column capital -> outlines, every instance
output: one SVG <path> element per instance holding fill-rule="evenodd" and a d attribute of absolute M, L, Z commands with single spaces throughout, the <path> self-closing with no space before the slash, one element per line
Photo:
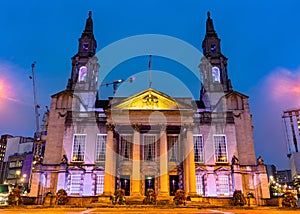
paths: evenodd
<path fill-rule="evenodd" d="M 192 131 L 194 127 L 194 124 L 190 123 L 186 124 L 183 124 L 183 127 L 188 131 Z"/>
<path fill-rule="evenodd" d="M 106 123 L 106 126 L 107 130 L 112 131 L 114 131 L 115 125 L 112 123 Z"/>
<path fill-rule="evenodd" d="M 158 124 L 158 126 L 161 132 L 165 132 L 166 130 L 167 125 L 165 123 L 162 123 Z"/>
<path fill-rule="evenodd" d="M 142 123 L 132 123 L 131 125 L 134 130 L 135 131 L 140 132 L 140 131 L 142 127 Z"/>

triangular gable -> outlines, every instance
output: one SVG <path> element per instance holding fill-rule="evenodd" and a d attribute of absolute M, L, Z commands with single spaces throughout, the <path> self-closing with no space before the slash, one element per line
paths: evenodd
<path fill-rule="evenodd" d="M 227 174 L 231 173 L 231 169 L 224 167 L 220 167 L 215 170 L 213 171 L 217 174 Z"/>
<path fill-rule="evenodd" d="M 224 96 L 227 98 L 231 96 L 236 96 L 246 98 L 250 98 L 248 96 L 236 91 L 232 91 L 228 93 Z"/>
<path fill-rule="evenodd" d="M 69 167 L 69 171 L 70 171 L 72 175 L 72 172 L 76 172 L 75 171 L 84 173 L 86 170 L 83 168 L 79 166 L 76 165 L 74 166 Z"/>
<path fill-rule="evenodd" d="M 207 173 L 207 170 L 202 167 L 203 166 L 197 165 L 195 168 L 196 172 L 200 174 L 204 174 Z"/>
<path fill-rule="evenodd" d="M 148 89 L 127 98 L 117 103 L 112 106 L 113 109 L 136 110 L 174 110 L 191 109 L 192 107 L 186 104 L 181 103 L 172 98 L 165 94 L 151 88 Z"/>
<path fill-rule="evenodd" d="M 73 94 L 70 92 L 66 90 L 64 90 L 62 91 L 52 95 L 51 97 L 54 98 L 52 97 L 57 97 L 67 95 L 73 97 Z"/>

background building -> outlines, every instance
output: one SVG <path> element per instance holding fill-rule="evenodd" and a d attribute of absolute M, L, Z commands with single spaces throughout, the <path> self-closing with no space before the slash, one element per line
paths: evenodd
<path fill-rule="evenodd" d="M 288 154 L 287 155 L 290 161 L 291 173 L 294 183 L 294 185 L 297 189 L 299 196 L 300 194 L 300 109 L 290 109 L 292 110 L 288 110 L 284 111 L 282 116 L 283 122 L 283 126 L 285 131 L 287 147 Z"/>
<path fill-rule="evenodd" d="M 6 148 L 7 143 L 7 139 L 13 137 L 13 136 L 6 134 L 7 135 L 2 135 L 0 141 L 0 184 L 3 184 L 5 180 L 5 177 L 7 173 L 7 169 L 6 171 L 7 166 L 6 162 L 4 160 Z"/>
<path fill-rule="evenodd" d="M 227 59 L 221 52 L 220 40 L 214 28 L 209 12 L 206 23 L 206 34 L 202 43 L 203 55 L 199 68 L 204 81 L 200 82 L 201 90 L 199 100 L 194 100 L 190 97 L 173 98 L 151 87 L 129 97 L 114 97 L 108 100 L 97 100 L 99 66 L 96 54 L 97 44 L 93 32 L 93 19 L 90 11 L 83 33 L 79 39 L 78 53 L 72 57 L 72 70 L 66 89 L 52 96 L 47 132 L 47 140 L 44 161 L 35 163 L 32 179 L 31 196 L 43 196 L 48 192 L 56 193 L 58 189 L 64 188 L 70 196 L 93 196 L 97 195 L 105 199 L 112 195 L 117 188 L 123 188 L 129 200 L 143 200 L 147 188 L 153 188 L 158 195 L 159 200 L 169 200 L 178 189 L 184 189 L 194 202 L 201 196 L 222 199 L 233 195 L 234 190 L 241 190 L 245 195 L 250 192 L 255 195 L 258 204 L 264 204 L 264 199 L 269 198 L 268 180 L 265 166 L 261 157 L 256 160 L 252 132 L 252 120 L 247 96 L 233 90 L 228 74 L 227 65 Z"/>
<path fill-rule="evenodd" d="M 1 177 L 2 183 L 6 183 L 12 186 L 16 186 L 17 185 L 23 188 L 23 190 L 29 191 L 28 190 L 29 183 L 30 181 L 32 164 L 33 160 L 33 139 L 28 137 L 14 136 L 7 135 L 2 137 L 2 139 L 5 139 L 6 143 L 5 153 L 3 161 L 1 165 Z"/>

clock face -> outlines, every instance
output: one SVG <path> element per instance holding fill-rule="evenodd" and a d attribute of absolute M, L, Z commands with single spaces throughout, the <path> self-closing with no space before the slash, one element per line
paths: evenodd
<path fill-rule="evenodd" d="M 212 81 L 215 82 L 220 82 L 220 71 L 218 67 L 214 66 L 213 68 L 212 66 Z"/>
<path fill-rule="evenodd" d="M 89 44 L 86 42 L 84 43 L 83 44 L 83 49 L 86 53 L 87 52 L 89 48 Z"/>
<path fill-rule="evenodd" d="M 211 44 L 211 51 L 214 52 L 216 51 L 216 45 L 215 44 Z"/>

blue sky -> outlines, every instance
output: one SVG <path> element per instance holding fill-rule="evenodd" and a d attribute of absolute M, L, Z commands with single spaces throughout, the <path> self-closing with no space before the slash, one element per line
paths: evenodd
<path fill-rule="evenodd" d="M 93 1 L 65 0 L 39 1 L 35 0 L 23 1 L 13 0 L 9 1 L 1 1 L 0 25 L 1 29 L 0 39 L 1 43 L 0 54 L 0 134 L 6 134 L 31 136 L 35 129 L 34 122 L 32 83 L 28 77 L 31 73 L 31 62 L 37 61 L 36 68 L 38 88 L 38 101 L 44 111 L 46 105 L 50 106 L 50 95 L 65 89 L 71 70 L 71 63 L 70 58 L 77 52 L 78 40 L 84 28 L 86 18 L 89 10 L 93 10 L 94 31 L 99 50 L 114 42 L 127 37 L 144 34 L 156 34 L 172 36 L 188 43 L 201 51 L 201 44 L 205 34 L 206 13 L 210 10 L 218 36 L 221 38 L 221 46 L 223 54 L 229 58 L 228 63 L 229 77 L 232 81 L 233 89 L 249 96 L 250 105 L 253 116 L 255 146 L 257 156 L 261 155 L 266 163 L 276 164 L 278 168 L 289 168 L 281 118 L 282 111 L 286 109 L 300 106 L 300 102 L 297 98 L 300 92 L 300 62 L 299 57 L 300 43 L 299 39 L 300 27 L 300 2 L 296 0 L 276 1 L 261 1 L 199 0 L 173 1 L 161 0 L 143 1 L 131 0 Z M 128 77 L 137 73 L 147 70 L 148 62 L 148 56 L 141 56 L 127 61 L 117 67 L 111 75 L 107 77 L 106 81 Z M 175 70 L 186 69 L 176 62 L 153 56 L 153 69 L 163 71 L 166 75 Z M 109 95 L 112 89 L 106 88 L 101 96 Z M 192 80 L 190 85 L 197 85 Z M 198 90 L 196 86 L 192 90 Z"/>

